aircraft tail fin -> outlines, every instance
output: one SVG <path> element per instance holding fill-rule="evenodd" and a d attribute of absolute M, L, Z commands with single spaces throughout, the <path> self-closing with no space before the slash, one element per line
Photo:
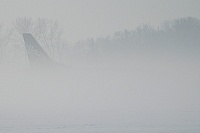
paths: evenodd
<path fill-rule="evenodd" d="M 29 61 L 30 61 L 31 66 L 46 65 L 52 64 L 53 62 L 44 50 L 37 41 L 32 35 L 33 34 L 27 33 L 23 33 L 23 36 L 24 40 L 27 53 Z"/>

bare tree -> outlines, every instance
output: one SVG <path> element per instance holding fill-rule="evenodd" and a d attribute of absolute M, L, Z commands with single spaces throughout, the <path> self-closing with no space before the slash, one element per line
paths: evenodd
<path fill-rule="evenodd" d="M 8 46 L 11 40 L 12 35 L 13 31 L 12 29 L 6 30 L 4 32 L 3 27 L 3 26 L 1 23 L 0 28 L 0 63 L 3 63 L 6 56 L 6 54 L 10 52 L 8 49 Z"/>
<path fill-rule="evenodd" d="M 20 33 L 21 34 L 31 32 L 33 28 L 34 23 L 32 19 L 30 18 L 24 17 L 26 18 L 17 18 L 15 21 L 14 27 L 15 27 L 19 34 Z"/>

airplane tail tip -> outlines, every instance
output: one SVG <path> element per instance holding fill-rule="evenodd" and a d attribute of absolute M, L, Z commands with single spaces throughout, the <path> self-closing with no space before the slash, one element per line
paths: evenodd
<path fill-rule="evenodd" d="M 23 33 L 23 36 L 24 40 L 27 53 L 31 66 L 58 66 L 58 63 L 54 61 L 49 57 L 45 51 L 40 45 L 37 40 L 33 37 L 31 33 Z"/>

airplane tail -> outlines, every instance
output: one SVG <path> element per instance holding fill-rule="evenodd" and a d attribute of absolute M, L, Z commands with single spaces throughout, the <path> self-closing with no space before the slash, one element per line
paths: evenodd
<path fill-rule="evenodd" d="M 25 41 L 25 47 L 27 52 L 28 58 L 30 62 L 31 66 L 44 66 L 44 65 L 46 66 L 51 65 L 55 63 L 47 54 L 44 50 L 39 44 L 36 39 L 31 35 L 33 34 L 27 33 L 23 33 L 24 43 Z"/>

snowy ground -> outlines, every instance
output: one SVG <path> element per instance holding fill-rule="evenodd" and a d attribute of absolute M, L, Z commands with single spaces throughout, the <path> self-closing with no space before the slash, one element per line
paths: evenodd
<path fill-rule="evenodd" d="M 200 133 L 200 123 L 199 118 L 200 112 L 177 112 L 173 114 L 172 112 L 162 112 L 162 115 L 151 113 L 150 112 L 148 117 L 146 112 L 145 114 L 146 116 L 132 115 L 132 117 L 129 113 L 129 118 L 120 116 L 107 116 L 108 121 L 100 120 L 95 120 L 97 116 L 92 116 L 89 121 L 86 117 L 84 121 L 77 117 L 72 120 L 72 117 L 68 117 L 46 118 L 25 118 L 1 119 L 0 128 L 0 133 L 134 133 L 132 132 L 141 133 Z M 196 115 L 196 118 L 190 117 Z"/>
<path fill-rule="evenodd" d="M 200 98 L 200 72 L 199 70 L 200 64 L 197 59 L 193 58 L 194 60 L 167 58 L 158 58 L 148 59 L 138 58 L 131 61 L 115 62 L 110 65 L 100 65 L 89 67 L 70 67 L 65 70 L 33 70 L 29 68 L 23 69 L 1 69 L 0 84 L 0 133 L 134 133 L 200 133 L 200 108 L 199 104 Z"/>

